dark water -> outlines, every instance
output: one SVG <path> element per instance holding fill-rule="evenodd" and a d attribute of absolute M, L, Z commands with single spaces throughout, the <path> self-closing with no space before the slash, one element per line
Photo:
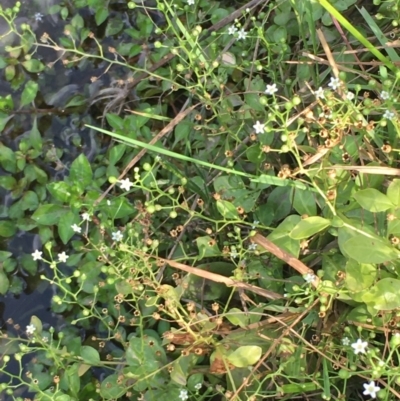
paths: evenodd
<path fill-rule="evenodd" d="M 62 112 L 63 107 L 70 98 L 78 93 L 89 99 L 104 85 L 110 82 L 110 74 L 106 74 L 95 84 L 90 83 L 90 77 L 100 75 L 107 66 L 100 63 L 94 64 L 89 61 L 77 67 L 65 69 L 61 61 L 54 64 L 53 68 L 38 74 L 26 74 L 26 79 L 34 80 L 40 85 L 34 108 L 29 111 L 30 106 L 24 106 L 23 110 L 18 110 L 20 96 L 23 86 L 17 90 L 13 90 L 9 82 L 4 80 L 4 71 L 0 71 L 0 96 L 12 95 L 16 111 L 14 117 L 0 134 L 0 141 L 6 146 L 17 151 L 20 141 L 28 135 L 35 120 L 43 140 L 43 153 L 48 155 L 35 161 L 39 167 L 47 173 L 50 182 L 63 180 L 69 173 L 69 167 L 73 160 L 83 152 L 91 162 L 100 153 L 106 149 L 107 145 L 103 147 L 92 131 L 84 127 L 85 123 L 97 125 L 98 110 L 94 107 L 84 106 L 78 110 Z M 41 250 L 42 244 L 36 230 L 29 232 L 18 231 L 13 238 L 0 238 L 0 250 L 13 253 L 11 257 L 18 263 L 10 277 L 23 286 L 22 291 L 16 295 L 10 294 L 0 297 L 0 331 L 13 337 L 18 336 L 25 337 L 26 326 L 30 324 L 31 315 L 35 315 L 42 321 L 44 330 L 53 327 L 57 333 L 65 323 L 63 317 L 51 311 L 51 300 L 56 291 L 52 285 L 40 279 L 40 274 L 52 274 L 47 265 L 40 263 L 37 274 L 31 275 L 23 269 L 21 261 L 37 249 Z M 16 24 L 29 23 L 38 38 L 46 31 L 54 40 L 62 34 L 66 23 L 57 16 L 46 15 L 51 6 L 61 2 L 57 0 L 22 0 L 21 12 Z M 7 218 L 9 208 L 19 199 L 12 199 L 9 192 L 0 187 L 0 224 Z M 40 49 L 35 57 L 39 58 L 45 64 L 54 61 L 58 55 L 53 49 Z M 15 37 L 9 36 L 0 41 L 0 55 L 6 55 L 3 47 L 17 43 Z M 12 358 L 6 369 L 12 374 L 19 374 L 19 364 Z M 3 8 L 14 5 L 15 1 L 2 0 L 1 4 Z M 0 37 L 6 30 L 5 21 L 0 18 Z M 0 344 L 0 355 L 7 352 L 3 344 Z M 12 399 L 4 394 L 0 394 L 0 400 Z M 41 20 L 35 20 L 35 13 L 42 13 Z M 9 379 L 0 375 L 0 384 Z M 0 176 L 10 174 L 0 168 Z M 27 218 L 34 211 L 25 213 Z M 16 179 L 20 179 L 23 173 L 19 173 Z M 52 160 L 51 154 L 58 156 Z M 23 392 L 18 396 L 28 396 Z"/>

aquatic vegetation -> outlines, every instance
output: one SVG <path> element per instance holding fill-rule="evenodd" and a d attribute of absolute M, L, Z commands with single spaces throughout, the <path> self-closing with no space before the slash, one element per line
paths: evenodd
<path fill-rule="evenodd" d="M 399 291 L 400 185 L 398 163 L 398 81 L 397 26 L 400 19 L 398 1 L 378 1 L 357 9 L 355 0 L 266 2 L 255 0 L 239 5 L 223 1 L 190 0 L 145 2 L 133 1 L 69 0 L 46 7 L 33 3 L 23 7 L 20 2 L 0 8 L 0 129 L 1 246 L 0 257 L 0 292 L 7 300 L 34 287 L 32 295 L 51 292 L 51 312 L 43 315 L 44 307 L 11 313 L 6 309 L 1 330 L 0 389 L 9 399 L 62 400 L 207 400 L 308 399 L 357 400 L 364 396 L 386 400 L 399 399 Z"/>

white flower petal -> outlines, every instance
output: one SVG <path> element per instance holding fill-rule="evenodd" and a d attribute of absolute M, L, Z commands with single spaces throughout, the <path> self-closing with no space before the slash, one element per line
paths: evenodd
<path fill-rule="evenodd" d="M 42 256 L 43 252 L 36 250 L 35 251 L 35 252 L 31 254 L 33 258 L 34 261 L 38 260 L 42 260 Z"/>

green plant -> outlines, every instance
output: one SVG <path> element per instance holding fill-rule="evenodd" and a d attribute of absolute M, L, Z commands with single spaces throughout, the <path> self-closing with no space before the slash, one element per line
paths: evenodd
<path fill-rule="evenodd" d="M 6 377 L 0 389 L 13 399 L 20 400 L 19 392 L 27 387 L 36 400 L 135 399 L 291 399 L 305 395 L 310 399 L 360 399 L 360 393 L 388 401 L 399 397 L 398 322 L 400 184 L 398 166 L 398 57 L 393 48 L 382 49 L 398 18 L 396 1 L 370 5 L 359 12 L 352 1 L 281 1 L 266 4 L 255 0 L 237 9 L 221 1 L 159 1 L 152 4 L 76 0 L 53 5 L 48 14 L 64 22 L 60 34 L 35 31 L 45 16 L 37 12 L 34 23 L 20 23 L 21 4 L 0 9 L 0 16 L 9 28 L 2 36 L 5 43 L 0 59 L 3 76 L 13 93 L 0 97 L 0 126 L 5 134 L 0 143 L 1 188 L 9 192 L 1 211 L 0 237 L 10 239 L 22 232 L 33 232 L 43 245 L 16 257 L 4 247 L 0 254 L 0 294 L 21 293 L 26 283 L 19 271 L 55 288 L 51 309 L 63 318 L 63 328 L 53 328 L 33 314 L 24 334 L 15 315 L 2 332 L 0 372 Z M 83 89 L 65 78 L 73 74 L 84 77 Z M 16 360 L 20 373 L 12 373 L 11 360 Z"/>

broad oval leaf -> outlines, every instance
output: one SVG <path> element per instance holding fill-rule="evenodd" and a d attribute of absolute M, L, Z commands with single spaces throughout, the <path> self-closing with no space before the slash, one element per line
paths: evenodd
<path fill-rule="evenodd" d="M 246 327 L 249 323 L 249 319 L 243 311 L 237 308 L 231 308 L 226 315 L 226 317 L 229 321 L 231 323 L 234 325 L 241 327 Z"/>
<path fill-rule="evenodd" d="M 43 71 L 45 67 L 39 60 L 35 59 L 30 59 L 32 60 L 28 60 L 21 63 L 27 71 L 33 73 L 37 73 Z"/>
<path fill-rule="evenodd" d="M 396 309 L 400 307 L 400 294 L 399 290 L 400 286 L 400 280 L 395 279 L 391 278 L 384 278 L 366 292 L 364 293 L 362 298 L 364 302 L 372 306 L 376 310 L 380 310 L 385 311 L 392 310 Z"/>
<path fill-rule="evenodd" d="M 230 363 L 236 367 L 245 367 L 253 365 L 258 362 L 261 356 L 262 352 L 262 348 L 258 346 L 242 346 L 237 349 L 230 354 L 227 358 Z"/>
<path fill-rule="evenodd" d="M 0 271 L 0 295 L 5 295 L 7 292 L 9 288 L 10 283 L 6 274 L 6 273 L 1 270 Z"/>
<path fill-rule="evenodd" d="M 297 224 L 289 234 L 291 238 L 296 239 L 301 239 L 308 238 L 330 226 L 331 223 L 330 220 L 317 216 L 314 216 L 302 220 Z"/>
<path fill-rule="evenodd" d="M 398 256 L 398 252 L 386 243 L 377 239 L 367 237 L 363 235 L 357 235 L 347 240 L 342 246 L 344 251 L 353 259 L 360 263 L 371 263 L 375 264 L 382 263 L 396 259 Z"/>
<path fill-rule="evenodd" d="M 365 209 L 371 212 L 380 212 L 385 211 L 395 206 L 391 201 L 388 196 L 373 188 L 369 188 L 367 189 L 361 190 L 354 194 L 353 196 L 363 209 Z"/>
<path fill-rule="evenodd" d="M 84 188 L 89 185 L 92 181 L 92 171 L 91 166 L 88 160 L 84 154 L 82 154 L 75 159 L 71 166 L 70 173 L 70 179 L 74 182 L 79 182 L 82 188 Z"/>
<path fill-rule="evenodd" d="M 204 236 L 196 238 L 196 242 L 199 252 L 200 259 L 207 257 L 219 256 L 221 255 L 221 251 L 219 250 L 218 245 L 214 239 L 209 236 Z"/>
<path fill-rule="evenodd" d="M 75 224 L 79 223 L 79 220 L 78 220 L 73 212 L 70 211 L 60 217 L 58 225 L 58 232 L 61 239 L 64 244 L 67 244 L 69 240 L 73 237 L 75 233 L 73 229 L 72 230 L 72 226 L 75 222 Z"/>
<path fill-rule="evenodd" d="M 400 179 L 394 179 L 389 186 L 387 192 L 387 196 L 392 203 L 397 207 L 400 207 Z"/>
<path fill-rule="evenodd" d="M 308 191 L 295 191 L 293 201 L 293 206 L 296 211 L 301 215 L 305 214 L 311 216 L 315 216 L 317 213 L 316 196 L 314 192 Z"/>
<path fill-rule="evenodd" d="M 21 107 L 30 103 L 35 99 L 39 87 L 37 82 L 31 80 L 27 82 L 21 95 Z"/>
<path fill-rule="evenodd" d="M 239 215 L 234 205 L 230 202 L 223 200 L 217 200 L 216 204 L 218 210 L 223 217 L 229 219 L 235 219 L 239 218 Z"/>
<path fill-rule="evenodd" d="M 89 346 L 82 346 L 81 349 L 81 357 L 83 358 L 84 362 L 92 365 L 96 365 L 99 364 L 100 360 L 100 356 L 98 351 L 94 348 Z"/>
<path fill-rule="evenodd" d="M 32 325 L 36 328 L 35 333 L 37 333 L 39 335 L 41 334 L 43 329 L 41 320 L 36 316 L 34 314 L 32 317 L 31 315 L 30 324 Z"/>
<path fill-rule="evenodd" d="M 374 282 L 376 278 L 377 272 L 377 268 L 375 265 L 362 263 L 358 263 L 354 260 L 349 259 L 346 265 L 345 270 L 346 274 L 345 281 L 347 289 L 352 292 L 360 292 L 370 287 Z"/>
<path fill-rule="evenodd" d="M 42 225 L 52 225 L 57 224 L 61 216 L 68 212 L 68 209 L 61 207 L 63 206 L 52 204 L 48 204 L 46 205 L 42 205 L 36 210 L 32 216 L 33 220 Z"/>
<path fill-rule="evenodd" d="M 17 228 L 15 224 L 15 222 L 4 220 L 6 221 L 1 221 L 0 226 L 0 237 L 4 237 L 8 238 L 14 236 L 17 230 Z"/>

